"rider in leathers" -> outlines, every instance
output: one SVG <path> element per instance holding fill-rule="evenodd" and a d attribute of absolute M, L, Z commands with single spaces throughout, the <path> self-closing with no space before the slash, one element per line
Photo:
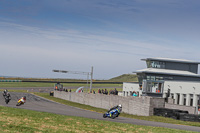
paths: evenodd
<path fill-rule="evenodd" d="M 11 100 L 11 96 L 7 89 L 5 91 L 4 89 L 3 95 L 6 100 L 7 96 L 9 100 Z"/>
<path fill-rule="evenodd" d="M 23 105 L 26 101 L 26 96 L 25 96 L 20 99 L 18 100 L 22 100 L 21 101 Z"/>
<path fill-rule="evenodd" d="M 122 110 L 122 105 L 120 103 L 119 105 L 112 107 L 108 112 L 110 115 L 111 116 L 110 110 L 111 111 L 114 109 L 118 109 L 120 113 Z"/>

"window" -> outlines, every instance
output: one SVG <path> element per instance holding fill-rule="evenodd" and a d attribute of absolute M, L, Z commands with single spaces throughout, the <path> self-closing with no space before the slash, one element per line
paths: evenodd
<path fill-rule="evenodd" d="M 152 86 L 151 82 L 147 82 L 147 90 L 145 91 L 150 92 L 152 91 Z"/>
<path fill-rule="evenodd" d="M 163 86 L 163 82 L 155 81 L 146 81 L 146 86 L 144 90 L 147 92 L 152 93 L 162 93 Z"/>
<path fill-rule="evenodd" d="M 155 61 L 146 61 L 147 65 L 147 68 L 165 68 L 165 62 Z"/>
<path fill-rule="evenodd" d="M 147 80 L 157 81 L 161 80 L 164 80 L 164 78 L 160 76 L 147 76 Z"/>

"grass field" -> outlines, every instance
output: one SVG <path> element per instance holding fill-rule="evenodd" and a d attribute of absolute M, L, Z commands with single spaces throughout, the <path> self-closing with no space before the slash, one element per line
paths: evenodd
<path fill-rule="evenodd" d="M 61 133 L 65 132 L 80 133 L 125 133 L 123 132 L 130 133 L 193 133 L 195 132 L 180 130 L 163 128 L 161 127 L 155 127 L 143 126 L 128 124 L 118 123 L 106 121 L 97 120 L 79 117 L 66 116 L 62 115 L 58 115 L 49 113 L 32 111 L 30 110 L 20 109 L 5 107 L 0 106 L 0 132 L 3 133 L 11 132 L 16 133 L 44 133 L 42 132 L 48 133 L 52 132 Z"/>
<path fill-rule="evenodd" d="M 6 88 L 11 87 L 54 87 L 54 83 L 46 83 L 30 82 L 0 82 L 0 86 L 2 89 L 2 87 Z M 94 84 L 91 86 L 96 87 L 117 87 L 122 88 L 122 84 Z M 87 84 L 83 84 L 71 83 L 65 83 L 64 82 L 63 87 L 76 87 L 85 86 L 86 88 Z M 90 86 L 90 84 L 87 85 Z"/>
<path fill-rule="evenodd" d="M 30 78 L 14 77 L 0 77 L 0 80 L 15 80 L 30 81 L 49 81 L 64 82 L 87 82 L 87 80 L 85 79 L 72 79 L 56 78 Z M 112 79 L 103 80 L 93 79 L 93 81 L 100 82 L 137 82 L 138 80 L 137 75 L 131 74 L 122 74 L 124 75 L 120 75 L 116 77 L 110 78 Z"/>

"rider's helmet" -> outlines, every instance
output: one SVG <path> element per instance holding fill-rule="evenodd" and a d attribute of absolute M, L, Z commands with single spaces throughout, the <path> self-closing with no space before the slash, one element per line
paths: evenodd
<path fill-rule="evenodd" d="M 122 105 L 121 104 L 117 105 L 122 108 Z"/>
<path fill-rule="evenodd" d="M 26 100 L 26 96 L 22 97 Z"/>

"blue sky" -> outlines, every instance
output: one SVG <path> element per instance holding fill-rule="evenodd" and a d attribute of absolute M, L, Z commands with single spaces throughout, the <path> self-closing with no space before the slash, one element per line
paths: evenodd
<path fill-rule="evenodd" d="M 200 54 L 199 50 L 200 46 L 200 8 L 200 1 L 196 0 L 142 0 L 51 0 L 0 0 L 0 58 L 1 62 L 0 69 L 0 75 L 26 77 L 63 78 L 88 78 L 84 75 L 53 73 L 51 69 L 57 69 L 75 71 L 89 72 L 92 65 L 94 68 L 94 79 L 107 79 L 124 74 L 131 73 L 136 70 L 146 68 L 145 62 L 139 59 L 151 57 L 160 57 L 182 59 L 200 61 Z"/>

